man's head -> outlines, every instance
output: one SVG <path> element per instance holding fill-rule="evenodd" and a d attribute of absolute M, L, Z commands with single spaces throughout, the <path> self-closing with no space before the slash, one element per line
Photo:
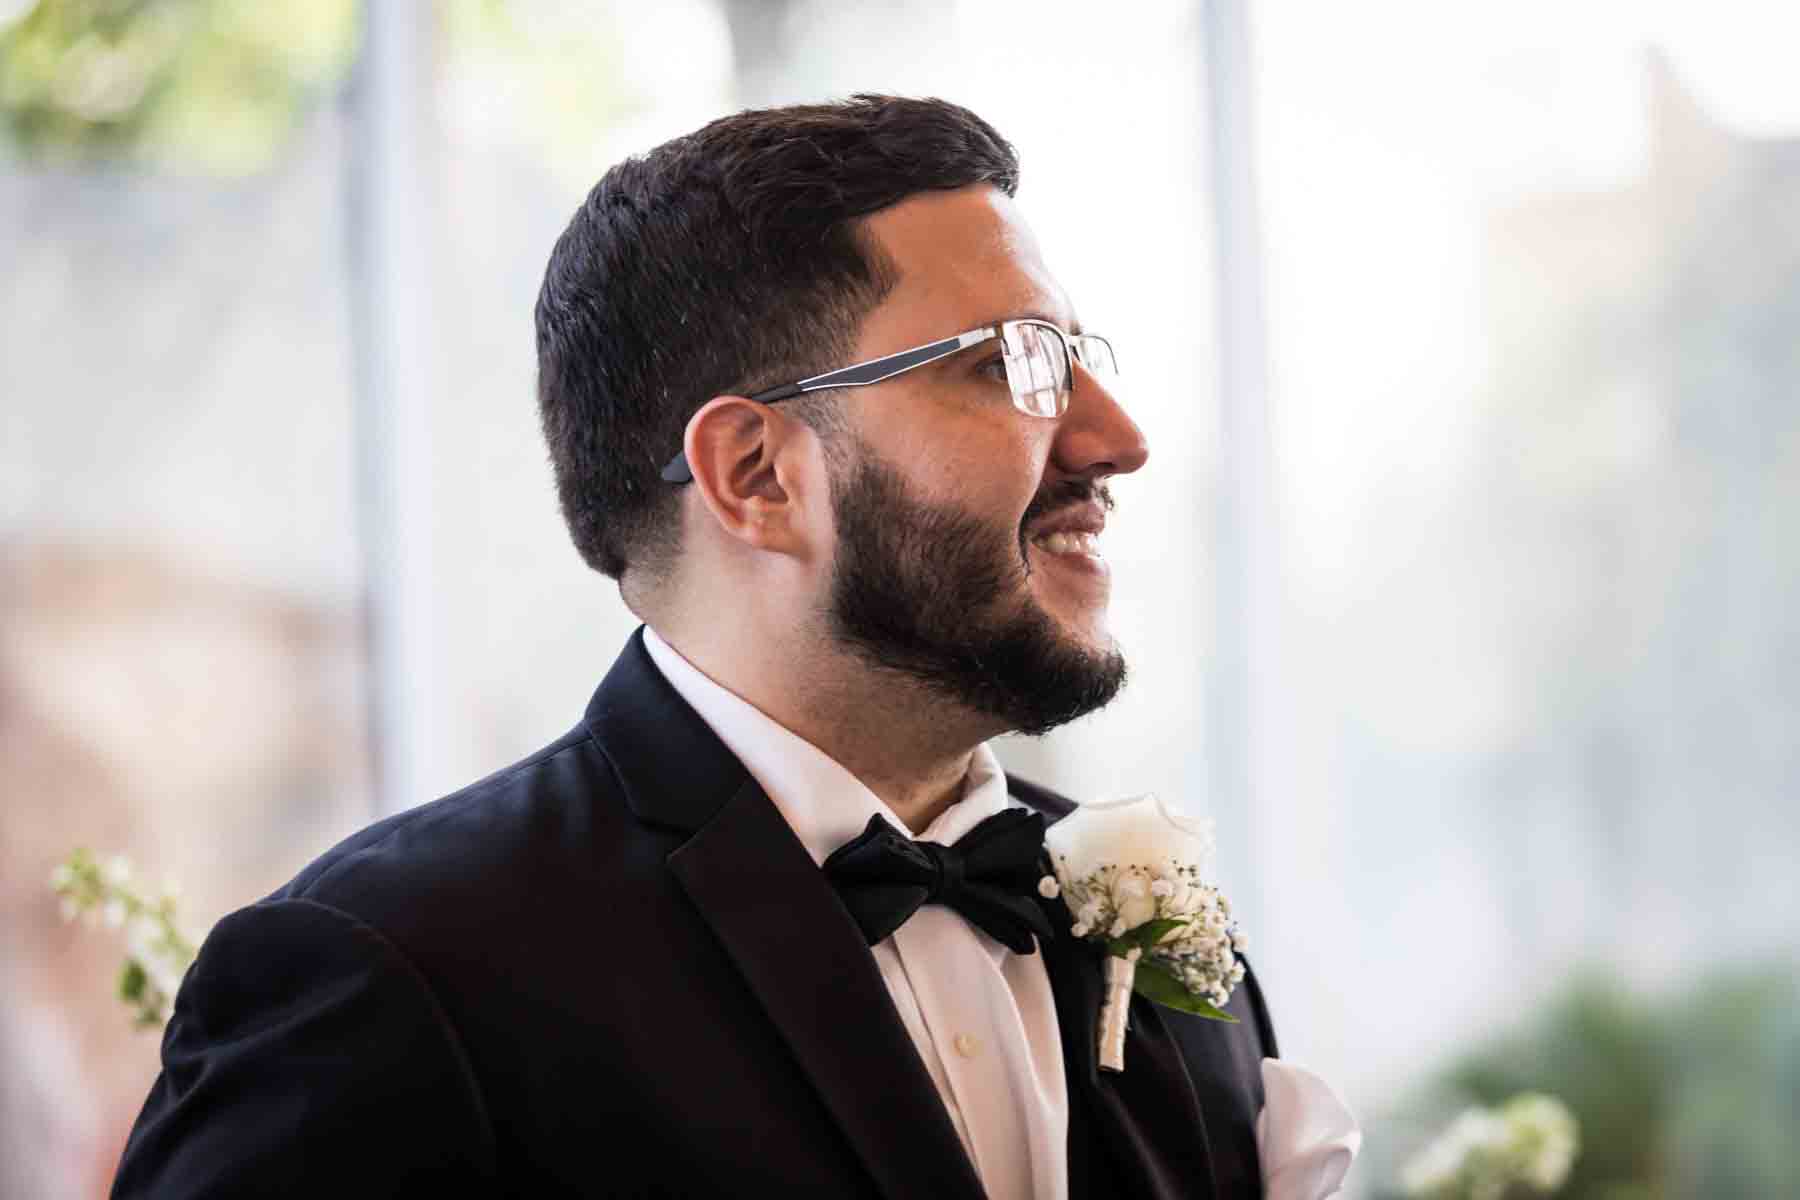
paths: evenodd
<path fill-rule="evenodd" d="M 1062 417 L 1033 416 L 1013 406 L 998 342 L 976 345 L 882 384 L 765 404 L 746 398 L 760 391 L 1009 318 L 1036 316 L 1072 331 L 1075 317 L 1011 200 L 1018 172 L 1013 150 L 979 117 L 945 102 L 861 96 L 847 103 L 738 114 L 613 168 L 593 191 L 554 251 L 537 309 L 541 410 L 567 524 L 589 565 L 617 579 L 635 609 L 658 609 L 670 588 L 748 624 L 763 605 L 878 671 L 901 676 L 1006 728 L 1043 730 L 1106 702 L 1122 682 L 1125 667 L 1104 627 L 1106 567 L 1047 530 L 1096 527 L 1110 504 L 1102 480 L 1143 464 L 1143 438 L 1097 378 L 1075 365 Z M 661 466 L 684 449 L 695 478 L 681 486 L 660 479 Z"/>
<path fill-rule="evenodd" d="M 665 578 L 681 550 L 681 492 L 659 481 L 659 468 L 678 449 L 690 415 L 712 397 L 802 378 L 844 361 L 862 319 L 893 286 L 893 267 L 863 235 L 860 219 L 919 192 L 987 183 L 1010 195 L 1017 187 L 1018 163 L 1012 147 L 974 113 L 941 101 L 862 96 L 849 102 L 737 113 L 612 167 L 593 188 L 552 252 L 536 308 L 540 415 L 556 473 L 560 504 L 577 548 L 589 566 L 617 580 L 636 572 L 648 582 Z M 790 412 L 829 413 L 829 405 L 801 405 Z"/>

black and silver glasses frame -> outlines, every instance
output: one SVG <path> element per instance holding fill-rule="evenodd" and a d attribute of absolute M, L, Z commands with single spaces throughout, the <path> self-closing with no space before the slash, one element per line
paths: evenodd
<path fill-rule="evenodd" d="M 1026 406 L 1024 395 L 1040 394 L 1045 381 L 1033 380 L 1022 366 L 1016 368 L 1010 346 L 1007 351 L 1008 377 L 1016 405 L 1034 416 L 1058 416 L 1066 405 L 1073 362 L 1079 362 L 1090 371 L 1111 375 L 1116 369 L 1112 347 L 1105 338 L 1090 334 L 1069 335 L 1052 323 L 1031 318 L 1021 318 L 987 325 L 930 343 L 753 394 L 747 398 L 760 403 L 774 403 L 814 391 L 874 385 L 972 346 L 998 338 L 1006 345 L 1008 333 L 1028 327 L 1051 334 L 1061 343 L 1062 361 L 1055 383 L 1057 412 L 1044 414 Z M 661 471 L 662 480 L 683 485 L 693 478 L 684 452 L 678 453 Z"/>

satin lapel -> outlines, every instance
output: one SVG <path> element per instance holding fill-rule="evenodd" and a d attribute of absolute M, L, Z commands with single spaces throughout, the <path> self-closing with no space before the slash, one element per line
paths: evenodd
<path fill-rule="evenodd" d="M 1139 996 L 1132 996 L 1123 1073 L 1100 1072 L 1097 1061 L 1097 1031 L 1104 984 L 1101 952 L 1068 934 L 1068 917 L 1060 905 L 1048 905 L 1058 934 L 1040 946 L 1051 981 L 1064 1049 L 1065 1072 L 1071 1093 L 1071 1200 L 1118 1195 L 1153 1197 L 1163 1200 L 1216 1200 L 1205 1121 L 1182 1055 L 1157 1006 Z"/>
<path fill-rule="evenodd" d="M 734 794 L 667 862 L 767 1012 L 883 1192 L 890 1197 L 982 1197 L 981 1186 L 932 1081 L 904 1027 L 867 946 L 850 915 L 762 789 L 748 776 Z"/>

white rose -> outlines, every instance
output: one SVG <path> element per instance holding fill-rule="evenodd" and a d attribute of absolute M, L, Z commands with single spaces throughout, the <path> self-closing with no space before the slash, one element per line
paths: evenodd
<path fill-rule="evenodd" d="M 1137 865 L 1154 875 L 1164 875 L 1170 860 L 1199 868 L 1203 875 L 1209 873 L 1213 844 L 1212 821 L 1175 814 L 1152 793 L 1115 801 L 1082 804 L 1048 829 L 1045 842 L 1054 854 L 1064 856 L 1069 876 L 1080 879 L 1104 862 L 1123 867 Z"/>

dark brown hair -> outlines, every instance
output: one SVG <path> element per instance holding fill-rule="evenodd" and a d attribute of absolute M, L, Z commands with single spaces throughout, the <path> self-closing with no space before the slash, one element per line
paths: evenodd
<path fill-rule="evenodd" d="M 861 321 L 894 286 L 896 269 L 861 234 L 861 219 L 919 192 L 987 183 L 1013 195 L 1019 166 L 1013 147 L 973 112 L 945 101 L 860 94 L 843 102 L 740 112 L 614 166 L 597 182 L 552 251 L 536 307 L 539 409 L 564 517 L 576 547 L 589 566 L 616 580 L 641 571 L 650 585 L 665 577 L 679 550 L 679 487 L 660 480 L 660 468 L 679 451 L 687 419 L 713 395 L 750 393 L 843 365 Z M 817 426 L 822 408 L 804 400 L 787 402 L 794 415 Z"/>

